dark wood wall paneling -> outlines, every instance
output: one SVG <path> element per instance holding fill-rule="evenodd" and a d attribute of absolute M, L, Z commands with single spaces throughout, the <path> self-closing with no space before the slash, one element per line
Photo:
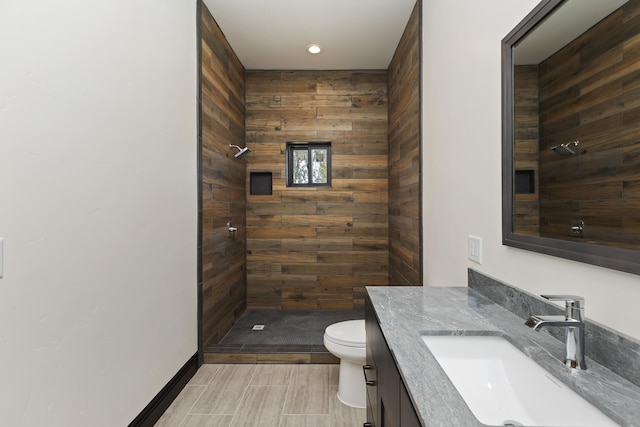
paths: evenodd
<path fill-rule="evenodd" d="M 514 161 L 516 171 L 533 171 L 534 177 L 534 192 L 530 194 L 515 194 L 514 201 L 515 209 L 514 226 L 516 234 L 522 234 L 539 236 L 539 174 L 538 170 L 539 154 L 539 123 L 538 100 L 538 66 L 516 66 L 514 70 Z"/>
<path fill-rule="evenodd" d="M 540 136 L 541 234 L 545 236 L 568 235 L 570 220 L 585 219 L 585 238 L 605 243 L 614 241 L 637 247 L 640 242 L 640 150 L 640 0 L 632 0 L 540 66 Z M 578 155 L 563 157 L 553 152 L 548 148 L 576 139 L 581 141 Z"/>
<path fill-rule="evenodd" d="M 393 58 L 388 70 L 389 78 L 389 215 L 389 279 L 391 285 L 422 285 L 421 217 L 421 188 L 421 158 L 420 141 L 421 137 L 420 92 L 421 51 L 420 44 L 420 15 L 421 3 L 417 2 Z"/>
<path fill-rule="evenodd" d="M 201 341 L 205 348 L 208 343 L 217 344 L 246 308 L 245 268 L 246 230 L 245 166 L 244 160 L 236 160 L 233 155 L 236 151 L 229 148 L 229 144 L 244 146 L 245 128 L 245 109 L 244 68 L 235 55 L 207 8 L 200 1 L 201 55 L 200 97 L 202 200 L 202 245 L 200 249 L 202 254 L 202 294 L 201 299 L 203 318 Z M 232 221 L 238 228 L 237 236 L 230 240 L 227 225 L 227 221 Z"/>
<path fill-rule="evenodd" d="M 247 172 L 273 172 L 273 193 L 269 196 L 250 195 L 247 187 L 247 302 L 249 306 L 289 309 L 343 309 L 362 308 L 364 304 L 364 285 L 388 285 L 388 220 L 387 73 L 383 71 L 246 71 L 246 141 L 252 152 L 247 158 Z M 330 141 L 332 145 L 332 187 L 286 188 L 285 152 L 287 141 Z"/>

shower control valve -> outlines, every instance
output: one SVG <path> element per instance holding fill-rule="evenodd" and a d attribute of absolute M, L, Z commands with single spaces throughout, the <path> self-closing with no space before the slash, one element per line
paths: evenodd
<path fill-rule="evenodd" d="M 229 234 L 229 238 L 234 238 L 237 232 L 237 227 L 234 227 L 232 223 L 233 222 L 227 222 L 227 226 Z"/>
<path fill-rule="evenodd" d="M 584 220 L 578 220 L 571 223 L 571 236 L 580 238 L 584 237 L 584 230 L 585 224 Z"/>

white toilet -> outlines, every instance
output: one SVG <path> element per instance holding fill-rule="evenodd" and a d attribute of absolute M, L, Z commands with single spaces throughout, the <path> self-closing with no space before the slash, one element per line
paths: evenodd
<path fill-rule="evenodd" d="M 329 352 L 340 359 L 338 398 L 342 403 L 353 407 L 362 408 L 366 407 L 366 386 L 362 368 L 366 361 L 366 336 L 364 320 L 349 320 L 330 325 L 325 329 L 324 340 L 324 345 Z"/>

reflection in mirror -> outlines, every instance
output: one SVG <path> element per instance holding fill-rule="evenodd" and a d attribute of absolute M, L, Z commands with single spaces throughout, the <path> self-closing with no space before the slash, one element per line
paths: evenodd
<path fill-rule="evenodd" d="M 532 247 L 525 248 L 601 265 L 593 256 L 636 259 L 631 267 L 610 267 L 638 273 L 640 268 L 640 201 L 640 0 L 544 0 L 503 42 L 505 91 L 504 144 L 506 158 L 504 177 L 505 203 L 505 245 L 514 240 L 522 242 L 511 246 L 542 246 L 542 251 Z M 623 252 L 599 251 L 600 246 L 623 249 Z"/>

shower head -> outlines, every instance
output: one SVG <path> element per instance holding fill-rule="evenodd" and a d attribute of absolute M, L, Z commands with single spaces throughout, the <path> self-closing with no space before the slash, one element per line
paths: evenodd
<path fill-rule="evenodd" d="M 246 147 L 241 149 L 240 150 L 240 151 L 234 155 L 235 158 L 240 159 L 250 152 L 250 149 Z"/>
<path fill-rule="evenodd" d="M 232 147 L 237 149 L 238 151 L 239 152 L 234 155 L 235 158 L 240 159 L 250 152 L 250 149 L 247 147 L 242 148 L 237 145 L 229 144 L 229 147 Z"/>
<path fill-rule="evenodd" d="M 570 146 L 576 147 L 579 146 L 580 142 L 578 139 L 574 141 L 558 145 L 551 148 L 551 150 L 552 150 L 558 154 L 565 156 L 573 155 L 577 153 L 572 149 L 571 150 Z"/>

